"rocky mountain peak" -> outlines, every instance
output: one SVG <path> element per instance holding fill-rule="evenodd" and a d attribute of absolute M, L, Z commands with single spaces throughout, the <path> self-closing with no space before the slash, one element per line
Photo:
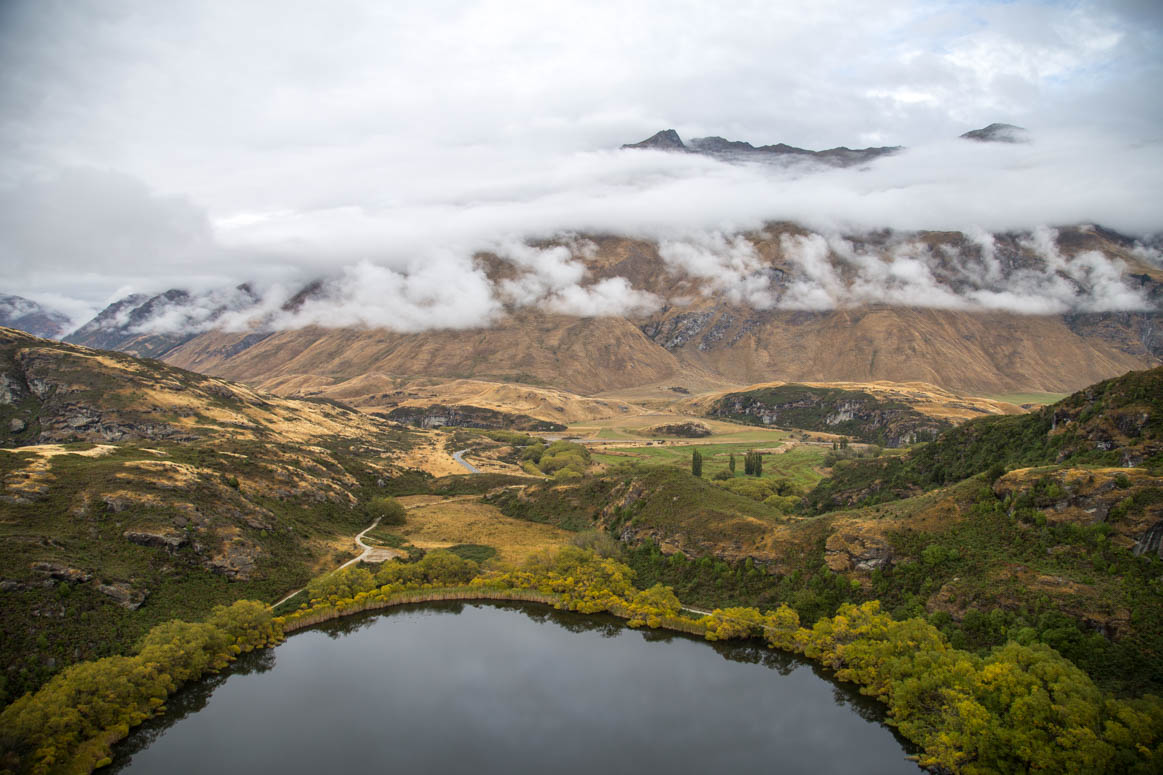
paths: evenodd
<path fill-rule="evenodd" d="M 0 294 L 0 326 L 12 328 L 46 338 L 58 338 L 71 327 L 69 318 L 60 312 L 49 309 L 38 303 L 20 296 Z"/>
<path fill-rule="evenodd" d="M 1010 124 L 995 122 L 983 128 L 970 131 L 960 135 L 961 138 L 981 142 L 991 142 L 1020 143 L 1029 142 L 1029 132 L 1025 128 Z"/>
<path fill-rule="evenodd" d="M 659 132 L 647 139 L 637 143 L 623 145 L 622 149 L 647 149 L 690 152 L 713 157 L 725 161 L 739 162 L 743 161 L 779 164 L 813 162 L 831 166 L 851 166 L 868 162 L 878 157 L 891 154 L 900 150 L 901 146 L 873 147 L 853 150 L 843 146 L 817 151 L 797 147 L 782 143 L 757 147 L 746 141 L 732 140 L 717 136 L 693 138 L 687 146 L 674 129 L 668 129 Z"/>
<path fill-rule="evenodd" d="M 688 150 L 678 134 L 674 129 L 667 129 L 658 132 L 650 137 L 637 143 L 623 145 L 622 149 L 649 149 L 673 151 L 684 151 Z"/>

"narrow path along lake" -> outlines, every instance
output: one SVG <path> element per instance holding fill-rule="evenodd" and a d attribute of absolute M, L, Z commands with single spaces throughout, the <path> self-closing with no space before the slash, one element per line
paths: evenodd
<path fill-rule="evenodd" d="M 568 614 L 532 604 L 437 603 L 342 619 L 296 634 L 275 649 L 247 655 L 229 669 L 172 696 L 167 713 L 141 726 L 119 747 L 112 773 L 314 773 L 341 772 L 466 773 L 704 773 L 758 768 L 781 773 L 919 773 L 904 744 L 883 722 L 883 707 L 796 657 L 753 645 L 720 645 L 662 631 L 634 630 L 612 617 Z"/>

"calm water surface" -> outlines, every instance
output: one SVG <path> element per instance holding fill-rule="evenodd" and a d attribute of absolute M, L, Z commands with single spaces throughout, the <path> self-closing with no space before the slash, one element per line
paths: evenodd
<path fill-rule="evenodd" d="M 120 746 L 113 773 L 329 773 L 334 772 L 489 773 L 722 773 L 734 768 L 791 773 L 919 773 L 903 743 L 882 722 L 881 706 L 792 656 L 744 645 L 714 646 L 690 637 L 627 628 L 617 619 L 564 614 L 535 605 L 441 603 L 352 617 L 296 634 L 277 648 L 245 656 L 227 671 L 171 697 L 168 714 L 145 724 Z"/>

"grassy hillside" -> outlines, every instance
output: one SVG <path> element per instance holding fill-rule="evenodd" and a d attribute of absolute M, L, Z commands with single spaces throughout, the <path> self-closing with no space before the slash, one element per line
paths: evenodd
<path fill-rule="evenodd" d="M 924 616 L 957 646 L 981 653 L 1010 641 L 1049 644 L 1108 688 L 1128 694 L 1163 690 L 1159 654 L 1163 652 L 1163 474 L 1159 465 L 1161 369 L 1103 382 L 1035 414 L 972 421 L 903 456 L 842 460 L 806 499 L 819 508 L 821 493 L 839 494 L 863 506 L 806 517 L 724 490 L 735 483 L 760 484 L 751 477 L 715 483 L 690 476 L 686 448 L 640 448 L 635 463 L 566 487 L 542 485 L 492 496 L 506 514 L 580 530 L 596 528 L 617 538 L 641 585 L 671 584 L 682 599 L 702 606 L 790 604 L 805 622 L 833 614 L 843 603 L 879 600 L 898 618 Z M 765 474 L 782 456 L 765 457 Z"/>
<path fill-rule="evenodd" d="M 498 506 L 505 515 L 578 531 L 592 529 L 605 530 L 632 544 L 650 541 L 697 555 L 721 552 L 741 557 L 749 552 L 762 553 L 771 526 L 787 520 L 779 510 L 669 467 L 633 468 L 564 485 L 549 483 L 518 489 L 510 489 L 488 496 L 485 501 Z"/>
<path fill-rule="evenodd" d="M 152 625 L 176 616 L 199 616 L 218 604 L 245 597 L 273 600 L 351 553 L 350 536 L 375 519 L 374 499 L 405 472 L 401 461 L 414 443 L 413 432 L 330 403 L 287 400 L 259 394 L 246 387 L 186 372 L 157 362 L 46 341 L 0 329 L 0 608 L 4 639 L 0 655 L 0 697 L 6 701 L 35 686 L 70 662 L 121 652 Z"/>
<path fill-rule="evenodd" d="M 882 502 L 992 470 L 998 475 L 1007 468 L 1053 464 L 1163 467 L 1163 367 L 1101 382 L 1031 414 L 977 419 L 947 432 L 903 458 L 850 461 L 840 466 L 807 497 L 810 507 L 817 511 L 857 504 Z"/>

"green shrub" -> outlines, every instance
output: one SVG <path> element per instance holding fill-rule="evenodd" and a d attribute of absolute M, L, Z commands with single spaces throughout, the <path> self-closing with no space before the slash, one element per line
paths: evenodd
<path fill-rule="evenodd" d="M 372 499 L 368 506 L 369 513 L 374 517 L 380 519 L 381 524 L 390 525 L 404 525 L 406 520 L 406 508 L 391 496 L 382 496 Z"/>
<path fill-rule="evenodd" d="M 459 544 L 448 548 L 448 551 L 462 559 L 478 563 L 483 563 L 491 559 L 497 555 L 497 550 L 493 547 L 487 545 L 473 544 Z"/>

